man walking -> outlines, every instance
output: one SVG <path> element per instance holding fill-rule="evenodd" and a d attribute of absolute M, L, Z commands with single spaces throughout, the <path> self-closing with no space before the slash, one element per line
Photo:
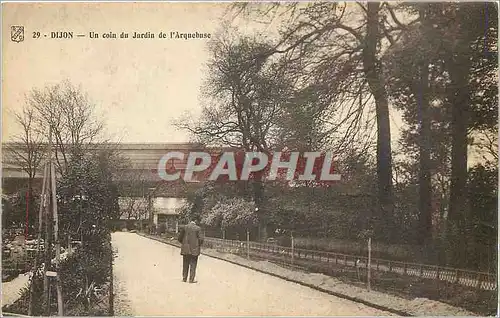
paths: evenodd
<path fill-rule="evenodd" d="M 183 282 L 186 282 L 188 277 L 188 271 L 189 273 L 189 283 L 195 283 L 195 279 L 197 263 L 200 252 L 200 247 L 203 242 L 203 234 L 201 233 L 201 229 L 193 220 L 180 229 L 178 240 L 181 244 L 181 254 L 183 257 Z"/>

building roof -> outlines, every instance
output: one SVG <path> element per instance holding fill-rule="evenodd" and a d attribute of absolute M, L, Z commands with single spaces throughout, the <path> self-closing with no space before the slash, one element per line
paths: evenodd
<path fill-rule="evenodd" d="M 131 171 L 143 171 L 149 175 L 156 175 L 150 177 L 156 180 L 158 179 L 157 174 L 158 164 L 160 160 L 166 153 L 174 151 L 182 152 L 186 154 L 191 151 L 206 151 L 212 153 L 219 153 L 230 148 L 207 147 L 200 143 L 104 143 L 102 144 L 95 144 L 85 145 L 86 149 L 92 150 L 107 149 L 113 149 L 117 150 L 120 156 L 128 160 L 129 164 L 125 169 Z M 2 172 L 4 178 L 22 178 L 27 176 L 21 167 L 17 159 L 10 150 L 15 143 L 2 143 Z M 174 158 L 169 161 L 168 165 L 177 170 L 184 170 L 187 163 L 187 154 L 182 160 Z M 36 177 L 42 177 L 39 170 Z M 21 144 L 17 143 L 21 148 Z"/>

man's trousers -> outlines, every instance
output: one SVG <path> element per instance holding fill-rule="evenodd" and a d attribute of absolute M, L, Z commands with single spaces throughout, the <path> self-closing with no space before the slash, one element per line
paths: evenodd
<path fill-rule="evenodd" d="M 188 277 L 188 271 L 189 273 L 189 282 L 194 282 L 196 271 L 198 256 L 190 255 L 183 255 L 183 281 L 186 281 Z"/>

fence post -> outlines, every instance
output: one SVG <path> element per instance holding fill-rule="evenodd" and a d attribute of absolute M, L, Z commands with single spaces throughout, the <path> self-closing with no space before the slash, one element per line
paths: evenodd
<path fill-rule="evenodd" d="M 482 282 L 481 280 L 482 276 L 481 273 L 478 273 L 477 276 L 477 289 L 481 289 Z"/>
<path fill-rule="evenodd" d="M 247 259 L 249 259 L 249 253 L 250 249 L 249 244 L 249 230 L 246 231 L 247 236 L 246 234 L 247 246 Z"/>
<path fill-rule="evenodd" d="M 371 238 L 372 237 L 368 238 L 368 262 L 367 282 L 367 288 L 369 292 L 371 288 Z"/>
<path fill-rule="evenodd" d="M 358 281 L 361 281 L 360 277 L 360 273 L 358 265 L 359 259 L 356 259 L 355 263 L 356 273 L 357 273 Z"/>
<path fill-rule="evenodd" d="M 294 241 L 293 232 L 291 232 L 291 264 L 294 265 Z"/>
<path fill-rule="evenodd" d="M 404 275 L 407 275 L 407 264 L 405 261 L 404 266 Z"/>
<path fill-rule="evenodd" d="M 423 266 L 421 263 L 420 268 L 420 277 L 423 277 Z"/>
<path fill-rule="evenodd" d="M 440 278 L 440 270 L 439 266 L 436 266 L 436 278 L 439 282 Z"/>
<path fill-rule="evenodd" d="M 455 283 L 458 284 L 460 279 L 460 271 L 457 269 L 455 272 Z"/>

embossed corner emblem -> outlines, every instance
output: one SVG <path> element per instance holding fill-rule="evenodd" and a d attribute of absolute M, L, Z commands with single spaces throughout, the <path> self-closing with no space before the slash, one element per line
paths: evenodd
<path fill-rule="evenodd" d="M 24 26 L 11 26 L 11 40 L 18 43 L 24 41 Z"/>

